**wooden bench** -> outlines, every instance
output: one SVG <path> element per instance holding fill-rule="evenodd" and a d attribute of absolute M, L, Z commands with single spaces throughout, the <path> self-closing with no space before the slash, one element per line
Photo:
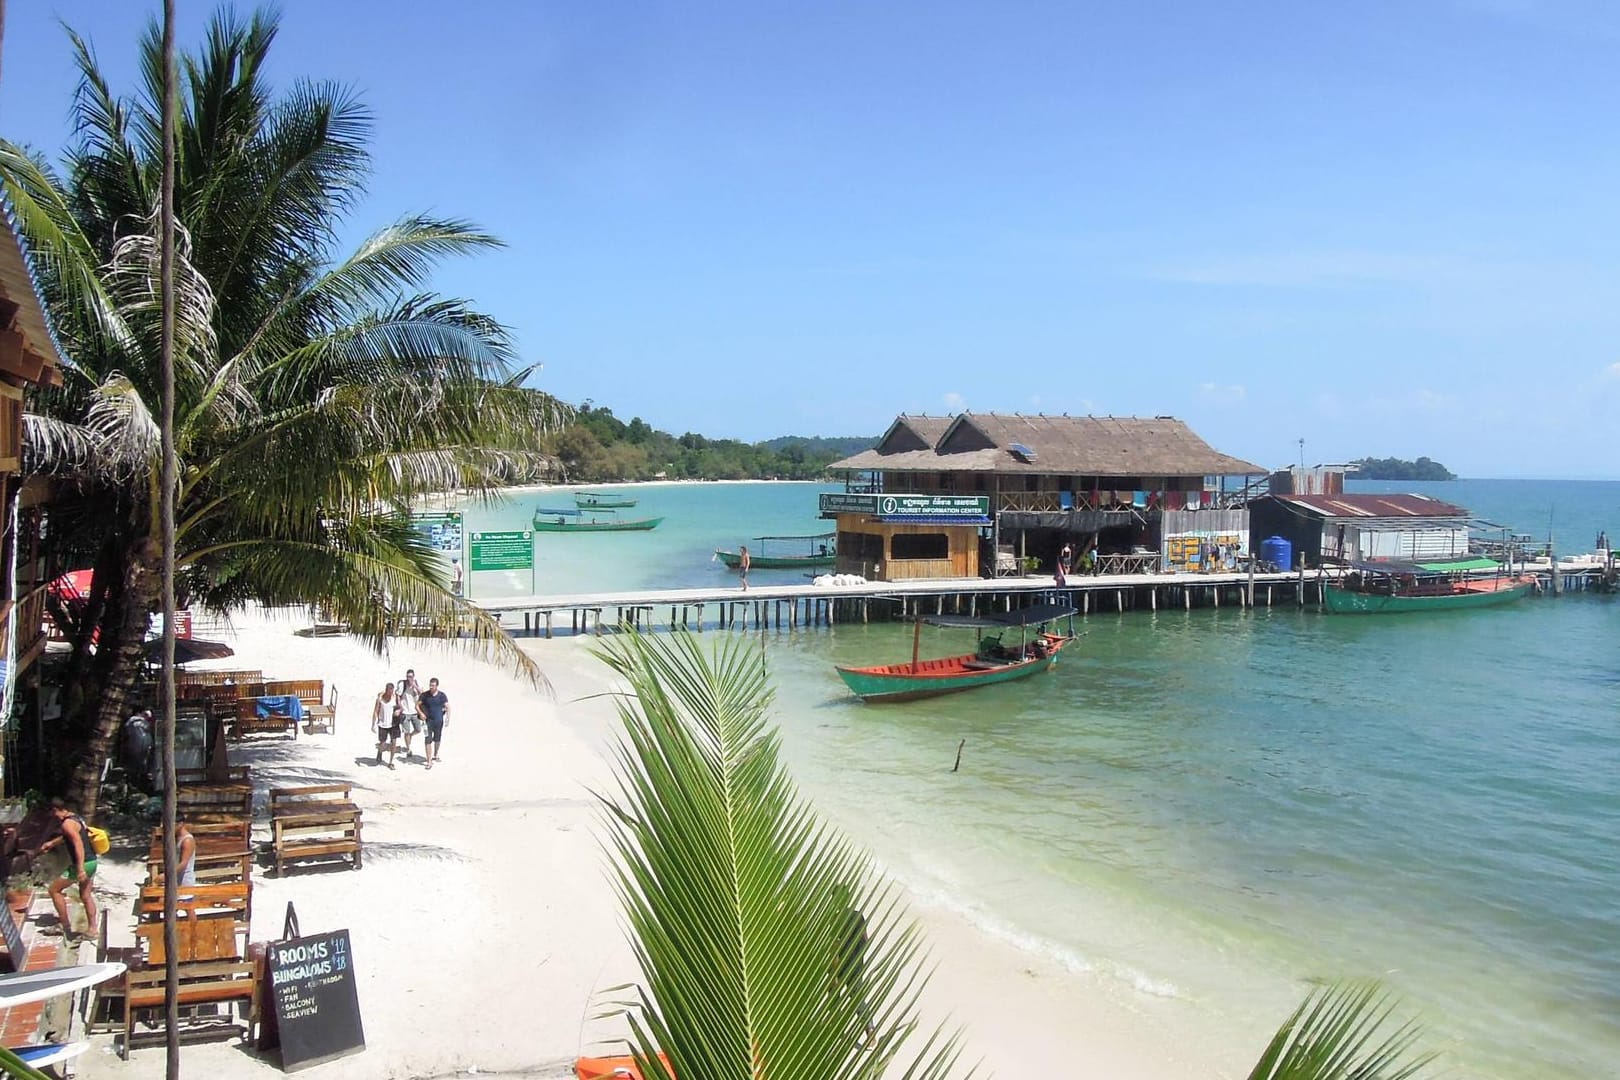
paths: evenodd
<path fill-rule="evenodd" d="M 245 1041 L 251 1040 L 259 1022 L 259 977 L 257 963 L 237 959 L 181 964 L 178 1006 L 188 1011 L 204 1005 L 212 1006 L 242 1004 L 245 1019 L 243 1035 Z M 134 1041 L 137 1018 L 141 1013 L 165 1007 L 165 968 L 159 966 L 127 971 L 123 982 L 124 1028 L 119 1057 L 127 1060 Z M 158 1019 L 159 1031 L 163 1021 Z"/>
<path fill-rule="evenodd" d="M 190 823 L 252 821 L 253 784 L 244 780 L 221 783 L 205 783 L 179 787 L 175 793 L 178 814 Z"/>
<path fill-rule="evenodd" d="M 335 685 L 331 688 L 329 701 L 325 682 L 318 680 L 273 680 L 264 683 L 264 693 L 274 695 L 290 695 L 298 697 L 303 707 L 306 731 L 313 733 L 318 730 L 335 734 L 335 715 L 337 692 Z"/>
<path fill-rule="evenodd" d="M 299 731 L 299 722 L 289 715 L 275 714 L 263 717 L 257 715 L 258 698 L 266 695 L 264 683 L 240 686 L 234 704 L 234 715 L 228 714 L 229 737 L 237 740 L 254 735 L 290 735 L 296 741 Z"/>
<path fill-rule="evenodd" d="M 351 801 L 352 786 L 346 783 L 293 788 L 273 789 L 270 794 L 272 837 L 276 872 L 279 877 L 289 862 L 340 857 L 351 858 L 353 870 L 362 867 L 362 816 L 360 808 Z"/>
<path fill-rule="evenodd" d="M 213 882 L 179 886 L 176 910 L 187 918 L 201 919 L 224 915 L 239 921 L 239 931 L 245 935 L 251 922 L 252 896 L 251 880 L 232 882 Z M 160 879 L 142 885 L 136 908 L 137 922 L 143 925 L 155 921 L 161 926 L 164 903 L 164 888 Z M 207 957 L 182 957 L 182 959 L 223 958 L 221 954 Z"/>
<path fill-rule="evenodd" d="M 228 782 L 251 782 L 251 766 L 246 764 L 225 766 L 223 770 L 211 768 L 176 768 L 176 781 L 180 786 Z"/>

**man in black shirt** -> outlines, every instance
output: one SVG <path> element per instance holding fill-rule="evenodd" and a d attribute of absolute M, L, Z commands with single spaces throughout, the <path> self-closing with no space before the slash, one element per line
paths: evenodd
<path fill-rule="evenodd" d="M 444 726 L 449 714 L 448 696 L 439 688 L 439 680 L 433 677 L 429 682 L 428 690 L 417 697 L 418 711 L 425 721 L 424 750 L 426 768 L 431 769 L 438 754 Z"/>

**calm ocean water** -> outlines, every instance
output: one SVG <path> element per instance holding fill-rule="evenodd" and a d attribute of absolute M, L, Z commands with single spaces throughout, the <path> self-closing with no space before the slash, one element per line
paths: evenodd
<path fill-rule="evenodd" d="M 1620 1053 L 1620 598 L 1531 599 L 1505 610 L 1380 618 L 1334 617 L 1292 607 L 1094 616 L 1083 621 L 1084 640 L 1047 676 L 960 696 L 874 708 L 850 699 L 831 669 L 834 662 L 874 662 L 909 655 L 909 628 L 854 625 L 772 638 L 768 649 L 788 756 L 805 789 L 926 901 L 952 907 L 1011 944 L 1119 983 L 1122 992 L 1171 997 L 1265 1028 L 1308 978 L 1371 975 L 1383 978 L 1427 1024 L 1457 1076 L 1559 1080 L 1612 1075 Z M 760 533 L 816 531 L 813 486 L 699 485 L 644 489 L 643 509 L 671 516 L 658 532 L 627 537 L 561 537 L 541 563 L 557 575 L 554 591 L 728 580 L 707 552 Z M 1560 552 L 1589 551 L 1598 528 L 1620 537 L 1620 482 L 1464 481 L 1445 484 L 1356 484 L 1356 489 L 1421 490 L 1542 538 L 1551 529 Z M 941 655 L 957 649 L 961 632 L 926 630 L 924 648 Z M 961 773 L 948 773 L 959 740 L 967 739 Z"/>

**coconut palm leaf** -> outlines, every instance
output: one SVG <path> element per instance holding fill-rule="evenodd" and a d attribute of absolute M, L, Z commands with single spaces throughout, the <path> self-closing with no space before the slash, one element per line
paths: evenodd
<path fill-rule="evenodd" d="M 632 1031 L 628 1043 L 647 1077 L 670 1078 L 657 1052 L 667 1053 L 675 1076 L 708 1080 L 847 1080 L 893 1076 L 933 1078 L 954 1074 L 959 1052 L 955 1035 L 920 1029 L 915 1005 L 926 976 L 918 933 L 864 854 L 814 816 L 779 763 L 777 737 L 766 721 L 772 697 L 760 656 L 745 638 L 720 635 L 707 654 L 689 633 L 647 636 L 630 631 L 601 645 L 598 655 L 629 684 L 618 705 L 625 730 L 616 755 L 620 789 L 603 796 L 617 887 L 646 985 L 622 1008 Z M 865 944 L 851 913 L 865 916 Z"/>
<path fill-rule="evenodd" d="M 1322 987 L 1310 994 L 1290 1018 L 1279 1028 L 1249 1076 L 1249 1080 L 1405 1080 L 1418 1074 L 1433 1060 L 1433 1053 L 1412 1053 L 1422 1029 L 1410 1021 L 1381 1037 L 1392 1010 L 1391 998 L 1374 982 L 1345 982 Z"/>

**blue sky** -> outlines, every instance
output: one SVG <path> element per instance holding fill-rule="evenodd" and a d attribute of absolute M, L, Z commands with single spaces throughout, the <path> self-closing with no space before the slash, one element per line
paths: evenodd
<path fill-rule="evenodd" d="M 1221 449 L 1269 465 L 1307 458 L 1428 454 L 1469 475 L 1615 476 L 1620 386 L 1620 5 L 1604 0 L 1395 0 L 1349 4 L 1153 2 L 1090 4 L 538 3 L 286 2 L 273 74 L 335 79 L 357 87 L 376 114 L 375 177 L 350 239 L 411 210 L 471 217 L 510 244 L 496 256 L 446 266 L 437 283 L 512 325 L 547 390 L 670 430 L 755 439 L 781 434 L 877 434 L 899 412 L 1003 411 L 1179 415 Z M 12 0 L 5 29 L 0 134 L 53 150 L 64 144 L 73 74 L 58 18 L 90 34 L 116 86 L 130 87 L 136 34 L 155 7 L 126 0 Z M 194 45 L 211 6 L 180 0 L 183 45 Z"/>

